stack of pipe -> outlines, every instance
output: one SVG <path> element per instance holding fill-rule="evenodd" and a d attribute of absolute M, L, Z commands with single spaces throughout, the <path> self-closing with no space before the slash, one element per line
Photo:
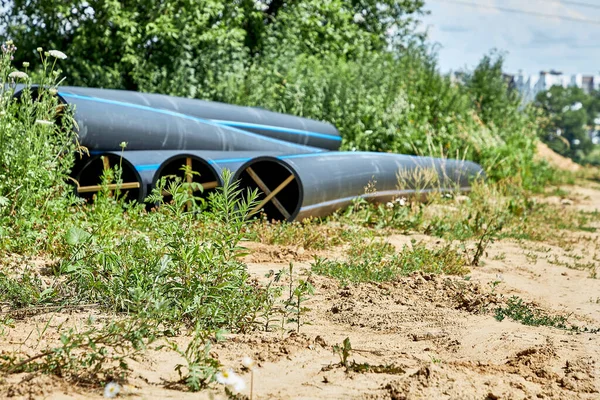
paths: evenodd
<path fill-rule="evenodd" d="M 115 165 L 121 165 L 123 182 L 119 187 L 128 199 L 142 202 L 161 178 L 168 176 L 184 176 L 184 166 L 196 173 L 186 178 L 203 186 L 203 190 L 197 194 L 205 196 L 223 183 L 222 174 L 224 169 L 229 169 L 242 188 L 258 189 L 260 196 L 255 212 L 263 211 L 269 219 L 293 221 L 309 217 L 325 216 L 349 204 L 355 198 L 360 197 L 379 202 L 421 191 L 469 191 L 472 180 L 484 175 L 481 166 L 468 161 L 368 152 L 340 152 L 341 138 L 337 129 L 331 124 L 255 108 L 154 94 L 146 94 L 128 91 L 73 87 L 61 87 L 57 94 L 61 103 L 73 106 L 79 143 L 89 150 L 90 157 L 78 160 L 72 174 L 78 195 L 91 199 L 100 190 L 103 171 Z M 436 179 L 422 180 L 418 175 L 423 171 L 432 171 Z M 34 86 L 32 96 L 36 98 L 37 90 Z M 120 147 L 125 141 L 126 149 Z"/>

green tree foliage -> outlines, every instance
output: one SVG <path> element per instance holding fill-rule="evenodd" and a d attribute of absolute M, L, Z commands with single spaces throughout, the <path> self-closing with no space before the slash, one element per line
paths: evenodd
<path fill-rule="evenodd" d="M 473 72 L 467 75 L 465 84 L 471 98 L 472 103 L 482 121 L 487 124 L 492 124 L 497 127 L 503 128 L 509 125 L 511 121 L 519 111 L 520 98 L 517 92 L 509 89 L 506 81 L 504 78 L 502 69 L 504 61 L 504 56 L 493 51 L 489 54 L 484 56 Z"/>
<path fill-rule="evenodd" d="M 123 1 L 109 0 L 0 0 L 0 6 L 8 11 L 0 17 L 0 28 L 23 49 L 16 56 L 17 63 L 31 59 L 37 47 L 57 48 L 71 55 L 63 67 L 70 84 L 152 91 L 195 97 L 212 98 L 219 92 L 219 86 L 237 75 L 251 60 L 265 58 L 273 54 L 290 54 L 301 52 L 317 54 L 333 53 L 351 56 L 369 50 L 383 50 L 390 40 L 400 44 L 411 35 L 416 17 L 423 13 L 423 0 L 382 1 L 366 0 L 341 1 L 337 0 L 256 1 L 204 0 Z"/>
<path fill-rule="evenodd" d="M 548 91 L 539 93 L 536 99 L 536 104 L 544 113 L 547 118 L 542 137 L 554 151 L 566 156 L 570 157 L 579 162 L 585 161 L 585 157 L 594 147 L 588 134 L 598 115 L 598 103 L 597 96 L 586 94 L 582 89 L 575 87 L 564 88 L 560 86 L 553 86 Z"/>

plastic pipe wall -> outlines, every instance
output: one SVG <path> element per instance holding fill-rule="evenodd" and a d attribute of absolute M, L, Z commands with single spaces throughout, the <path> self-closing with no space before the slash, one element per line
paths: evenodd
<path fill-rule="evenodd" d="M 372 201 L 381 202 L 389 201 L 399 196 L 413 194 L 418 190 L 425 192 L 433 190 L 448 191 L 469 191 L 472 178 L 485 177 L 482 168 L 474 162 L 383 153 L 351 152 L 329 152 L 331 153 L 258 157 L 241 166 L 234 179 L 240 179 L 242 188 L 258 188 L 248 171 L 248 166 L 261 178 L 272 192 L 293 175 L 294 177 L 275 197 L 286 210 L 288 216 L 283 215 L 273 202 L 267 202 L 264 206 L 264 211 L 269 219 L 282 220 L 301 220 L 308 217 L 320 217 L 328 215 L 341 208 L 348 206 L 356 197 L 362 197 Z M 399 189 L 399 175 L 406 186 Z M 370 184 L 375 191 L 366 190 Z"/>
<path fill-rule="evenodd" d="M 61 87 L 59 92 L 62 97 L 69 101 L 77 96 L 84 97 L 90 97 L 118 103 L 125 103 L 157 109 L 166 110 L 199 118 L 209 120 L 222 126 L 228 126 L 256 133 L 265 136 L 298 144 L 332 150 L 338 150 L 341 143 L 341 137 L 337 129 L 331 124 L 314 120 L 273 112 L 259 108 L 238 106 L 223 103 L 207 101 L 156 94 L 149 94 L 130 91 L 105 89 L 74 87 Z"/>
<path fill-rule="evenodd" d="M 176 112 L 123 102 L 85 96 L 63 93 L 60 97 L 63 103 L 75 105 L 75 116 L 79 129 L 79 143 L 91 150 L 119 151 L 121 142 L 127 142 L 127 150 L 208 150 L 231 151 L 273 151 L 285 153 L 303 153 L 324 151 L 320 149 L 283 141 L 233 127 L 224 126 L 212 121 Z"/>

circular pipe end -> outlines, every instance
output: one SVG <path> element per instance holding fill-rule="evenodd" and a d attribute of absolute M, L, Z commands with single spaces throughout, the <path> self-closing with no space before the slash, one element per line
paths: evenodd
<path fill-rule="evenodd" d="M 93 200 L 95 195 L 101 190 L 102 176 L 105 170 L 115 166 L 120 165 L 122 169 L 122 174 L 121 176 L 123 184 L 118 188 L 126 201 L 134 201 L 142 202 L 146 194 L 143 180 L 133 164 L 118 155 L 110 153 L 94 156 L 82 167 L 74 173 L 74 178 L 78 183 L 78 187 L 75 188 L 77 195 L 89 201 Z M 117 187 L 113 188 L 109 185 L 109 189 L 116 190 Z"/>
<path fill-rule="evenodd" d="M 259 193 L 257 200 L 259 204 L 254 208 L 253 213 L 263 212 L 268 220 L 285 221 L 294 221 L 300 210 L 304 195 L 301 181 L 298 175 L 290 165 L 275 157 L 266 156 L 252 159 L 243 165 L 236 173 L 232 179 L 239 182 L 239 186 L 242 191 L 242 197 L 246 197 L 248 189 L 255 190 Z"/>
<path fill-rule="evenodd" d="M 201 184 L 204 188 L 202 191 L 198 190 L 193 192 L 193 196 L 203 198 L 207 198 L 209 194 L 215 190 L 215 188 L 222 185 L 222 180 L 214 167 L 205 160 L 197 156 L 190 154 L 182 153 L 169 158 L 162 163 L 156 172 L 152 184 L 154 188 L 161 178 L 165 177 L 167 182 L 175 177 L 179 177 L 182 181 L 186 181 L 184 168 L 189 165 L 194 173 L 191 175 L 191 182 Z"/>

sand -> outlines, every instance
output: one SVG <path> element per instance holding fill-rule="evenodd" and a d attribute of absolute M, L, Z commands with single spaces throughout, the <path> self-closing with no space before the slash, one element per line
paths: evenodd
<path fill-rule="evenodd" d="M 491 244 L 481 266 L 472 268 L 469 278 L 415 274 L 390 283 L 357 285 L 343 288 L 335 280 L 314 275 L 310 278 L 316 290 L 305 305 L 311 309 L 304 317 L 300 332 L 287 331 L 257 332 L 241 335 L 228 335 L 228 341 L 214 345 L 213 353 L 224 366 L 230 367 L 242 374 L 248 386 L 240 398 L 250 397 L 250 373 L 241 369 L 240 359 L 247 354 L 259 363 L 254 373 L 252 399 L 600 399 L 600 334 L 575 332 L 544 326 L 527 326 L 509 319 L 497 321 L 494 310 L 505 305 L 510 296 L 518 296 L 552 315 L 568 315 L 568 321 L 581 327 L 600 328 L 600 280 L 592 278 L 594 268 L 574 269 L 575 263 L 595 265 L 600 233 L 562 232 L 566 244 L 503 240 Z M 137 399 L 187 399 L 224 398 L 224 391 L 216 385 L 200 393 L 187 392 L 184 387 L 172 384 L 179 379 L 174 369 L 182 360 L 171 352 L 154 350 L 130 364 L 133 370 L 129 385 L 119 397 Z M 97 310 L 83 308 L 66 312 L 24 316 L 0 338 L 0 351 L 28 347 L 31 353 L 58 338 L 59 326 L 76 325 L 92 315 L 101 317 Z M 102 388 L 78 386 L 53 376 L 19 374 L 0 377 L 0 398 L 38 398 L 53 399 L 102 398 Z M 310 267 L 311 253 L 299 249 L 251 244 L 252 253 L 246 259 L 250 273 L 262 281 L 266 272 L 283 268 L 292 260 L 298 273 Z M 600 209 L 600 189 L 569 188 L 571 200 L 563 205 L 589 211 Z M 349 358 L 357 367 L 346 371 L 331 347 L 342 342 L 349 337 L 353 350 Z M 385 238 L 399 249 L 415 235 L 394 235 Z M 344 248 L 318 252 L 322 255 L 341 256 Z M 38 344 L 38 330 L 48 324 L 44 339 Z M 437 239 L 418 234 L 417 239 L 434 243 Z M 183 344 L 190 339 L 183 337 L 178 339 Z"/>

